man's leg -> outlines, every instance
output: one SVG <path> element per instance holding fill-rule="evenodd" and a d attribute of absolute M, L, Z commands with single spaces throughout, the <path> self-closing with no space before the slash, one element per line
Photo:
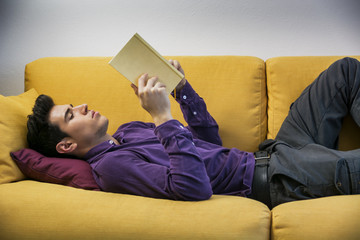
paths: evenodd
<path fill-rule="evenodd" d="M 344 58 L 333 63 L 328 69 L 321 73 L 317 79 L 303 91 L 301 95 L 292 105 L 288 115 L 277 135 L 276 140 L 281 140 L 295 147 L 301 147 L 309 143 L 316 143 L 332 149 L 337 148 L 337 142 L 341 127 L 343 118 L 350 112 L 356 123 L 360 126 L 360 63 L 356 59 Z"/>
<path fill-rule="evenodd" d="M 308 144 L 300 149 L 296 149 L 283 144 L 276 145 L 276 153 L 271 155 L 269 171 L 270 181 L 270 193 L 272 205 L 274 207 L 282 203 L 291 201 L 317 198 L 329 196 L 340 195 L 360 194 L 360 149 L 344 152 L 330 149 L 318 144 Z"/>
<path fill-rule="evenodd" d="M 347 58 L 338 61 L 333 64 L 318 77 L 301 95 L 292 105 L 288 116 L 284 122 L 276 138 L 286 143 L 275 146 L 276 154 L 272 154 L 269 169 L 271 198 L 273 206 L 290 201 L 335 195 L 344 194 L 360 194 L 360 149 L 349 152 L 336 151 L 338 135 L 341 129 L 342 119 L 350 112 L 356 122 L 360 126 L 360 63 L 356 60 Z"/>

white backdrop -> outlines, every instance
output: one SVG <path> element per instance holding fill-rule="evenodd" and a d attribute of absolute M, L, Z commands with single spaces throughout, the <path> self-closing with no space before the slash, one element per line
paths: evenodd
<path fill-rule="evenodd" d="M 0 0 L 0 95 L 16 95 L 23 92 L 24 72 L 25 64 L 42 57 L 55 56 L 114 56 L 136 31 L 141 35 L 163 55 L 244 55 L 260 57 L 265 60 L 272 57 L 281 56 L 326 55 L 360 55 L 360 0 L 222 0 L 96 0 Z"/>

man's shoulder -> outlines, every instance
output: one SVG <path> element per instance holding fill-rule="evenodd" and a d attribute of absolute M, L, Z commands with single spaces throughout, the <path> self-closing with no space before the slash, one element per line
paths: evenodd
<path fill-rule="evenodd" d="M 110 169 L 119 167 L 123 167 L 130 164 L 130 163 L 134 161 L 134 159 L 138 158 L 137 154 L 134 152 L 124 149 L 123 150 L 119 149 L 120 150 L 110 151 L 105 153 L 100 156 L 98 156 L 98 160 L 96 165 L 95 168 L 97 169 L 101 168 L 102 169 Z"/>
<path fill-rule="evenodd" d="M 116 132 L 128 129 L 139 128 L 155 128 L 155 124 L 154 123 L 138 121 L 132 121 L 121 125 L 120 126 Z"/>
<path fill-rule="evenodd" d="M 145 136 L 152 135 L 155 128 L 156 127 L 154 123 L 149 123 L 138 121 L 131 121 L 133 122 L 126 123 L 121 125 L 113 135 L 114 138 L 121 142 L 123 138 L 127 138 L 129 141 L 129 136 L 131 139 L 136 138 L 141 138 Z"/>

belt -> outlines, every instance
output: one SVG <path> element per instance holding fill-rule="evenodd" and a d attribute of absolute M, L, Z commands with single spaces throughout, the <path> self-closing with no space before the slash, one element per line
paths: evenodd
<path fill-rule="evenodd" d="M 266 151 L 259 151 L 254 153 L 255 159 L 255 168 L 252 186 L 252 192 L 250 196 L 249 197 L 256 200 L 263 202 L 265 204 L 271 209 L 270 187 L 270 185 L 268 177 L 268 168 L 270 160 L 270 154 Z"/>

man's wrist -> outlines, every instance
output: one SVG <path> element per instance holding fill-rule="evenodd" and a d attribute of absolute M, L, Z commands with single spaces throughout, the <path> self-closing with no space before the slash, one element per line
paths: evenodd
<path fill-rule="evenodd" d="M 153 120 L 155 125 L 158 126 L 168 121 L 173 119 L 172 115 L 170 114 L 165 114 L 163 115 L 153 116 Z"/>
<path fill-rule="evenodd" d="M 178 85 L 175 90 L 178 92 L 181 92 L 182 88 L 183 89 L 187 82 L 187 80 L 188 79 L 184 78 L 183 79 Z"/>
<path fill-rule="evenodd" d="M 179 89 L 178 88 L 174 89 L 174 90 L 171 94 L 175 99 L 176 100 L 182 99 L 181 98 L 181 94 L 182 96 L 183 92 L 187 92 L 188 84 L 190 87 L 190 83 L 189 85 L 188 81 L 185 81 L 184 85 Z"/>

